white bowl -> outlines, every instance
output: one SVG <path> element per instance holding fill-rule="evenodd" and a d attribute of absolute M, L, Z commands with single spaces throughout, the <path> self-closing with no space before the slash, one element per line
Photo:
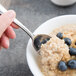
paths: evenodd
<path fill-rule="evenodd" d="M 55 4 L 61 6 L 66 6 L 71 5 L 75 3 L 76 3 L 76 0 L 50 0 Z"/>
<path fill-rule="evenodd" d="M 64 15 L 62 16 L 56 17 L 51 19 L 47 21 L 41 25 L 35 30 L 34 34 L 39 34 L 43 33 L 48 34 L 52 31 L 54 31 L 52 30 L 63 25 L 70 24 L 76 24 L 76 15 Z M 32 45 L 32 43 L 31 39 L 30 39 L 27 46 L 26 51 L 26 55 L 28 64 L 30 69 L 34 76 L 43 76 L 42 72 L 41 72 L 38 64 L 38 60 L 39 60 L 37 52 L 35 51 Z M 69 28 L 69 27 L 68 26 L 68 28 Z"/>

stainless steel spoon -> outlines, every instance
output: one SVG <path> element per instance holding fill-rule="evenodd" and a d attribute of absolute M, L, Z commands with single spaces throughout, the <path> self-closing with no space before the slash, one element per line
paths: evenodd
<path fill-rule="evenodd" d="M 29 35 L 32 40 L 33 44 L 33 45 L 37 52 L 41 47 L 41 45 L 46 43 L 50 38 L 50 36 L 45 34 L 41 34 L 35 35 L 31 32 L 28 30 L 30 29 L 28 29 L 19 21 L 15 18 L 14 21 L 15 24 L 17 25 Z M 7 11 L 0 3 L 0 14 L 1 14 Z"/>

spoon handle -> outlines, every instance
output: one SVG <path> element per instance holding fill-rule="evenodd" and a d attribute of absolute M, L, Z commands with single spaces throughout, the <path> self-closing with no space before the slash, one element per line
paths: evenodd
<path fill-rule="evenodd" d="M 33 41 L 34 34 L 33 36 L 33 34 L 30 30 L 29 32 L 29 29 L 24 26 L 20 21 L 15 18 L 13 22 L 17 25 L 30 36 Z M 0 14 L 5 13 L 3 12 L 7 12 L 7 11 L 0 3 Z"/>
<path fill-rule="evenodd" d="M 15 24 L 17 25 L 30 36 L 33 41 L 34 34 L 33 36 L 33 34 L 30 30 L 23 25 L 20 21 L 15 18 L 14 21 Z"/>

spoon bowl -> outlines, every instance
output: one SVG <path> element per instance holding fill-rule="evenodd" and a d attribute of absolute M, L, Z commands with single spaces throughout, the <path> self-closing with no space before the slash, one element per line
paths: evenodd
<path fill-rule="evenodd" d="M 43 34 L 39 34 L 35 36 L 33 41 L 33 45 L 37 52 L 38 50 L 39 52 L 39 48 L 40 49 L 42 44 L 44 44 L 49 40 L 50 40 L 51 37 L 49 35 Z"/>

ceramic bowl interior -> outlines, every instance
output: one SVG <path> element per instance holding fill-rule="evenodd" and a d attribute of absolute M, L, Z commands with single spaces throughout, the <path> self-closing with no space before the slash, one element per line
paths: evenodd
<path fill-rule="evenodd" d="M 57 17 L 56 17 L 49 20 L 44 23 L 37 28 L 34 32 L 35 36 L 37 34 L 42 34 L 40 33 L 44 34 L 42 33 L 47 34 L 48 34 L 56 28 L 62 26 L 63 25 L 72 24 L 76 24 L 76 15 L 65 15 Z M 34 76 L 43 76 L 42 72 L 40 71 L 39 64 L 39 59 L 40 59 L 38 54 L 37 53 L 34 49 L 32 45 L 32 43 L 31 39 L 30 39 L 27 46 L 26 51 L 26 55 L 28 64 L 30 69 Z M 68 28 L 69 28 L 69 27 L 68 26 Z"/>

